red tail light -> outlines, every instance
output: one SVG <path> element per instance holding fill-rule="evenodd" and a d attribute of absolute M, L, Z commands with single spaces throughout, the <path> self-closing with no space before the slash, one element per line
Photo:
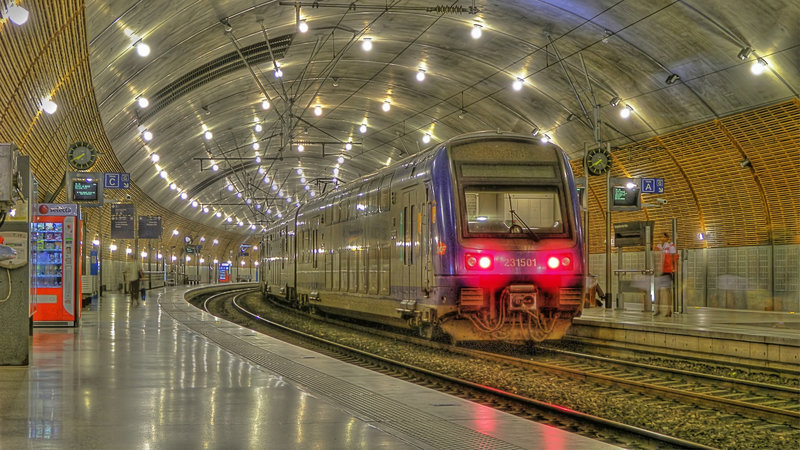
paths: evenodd
<path fill-rule="evenodd" d="M 492 269 L 493 265 L 493 259 L 492 255 L 486 254 L 479 254 L 467 253 L 465 256 L 465 264 L 467 269 L 474 270 L 488 270 Z"/>
<path fill-rule="evenodd" d="M 561 254 L 559 255 L 553 255 L 547 258 L 547 267 L 552 270 L 573 270 L 573 254 Z"/>

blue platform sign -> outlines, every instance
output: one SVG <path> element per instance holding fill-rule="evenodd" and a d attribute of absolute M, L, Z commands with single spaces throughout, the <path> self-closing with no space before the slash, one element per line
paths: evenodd
<path fill-rule="evenodd" d="M 130 189 L 130 173 L 104 173 L 104 189 Z"/>
<path fill-rule="evenodd" d="M 659 193 L 659 194 L 664 192 L 664 178 L 642 178 L 641 181 L 642 190 L 640 191 L 643 193 Z"/>

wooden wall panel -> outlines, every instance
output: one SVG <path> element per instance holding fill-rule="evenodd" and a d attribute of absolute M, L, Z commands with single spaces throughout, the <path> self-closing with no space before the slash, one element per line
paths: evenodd
<path fill-rule="evenodd" d="M 667 205 L 629 213 L 612 213 L 612 221 L 655 220 L 657 235 L 669 230 L 672 217 L 677 217 L 679 222 L 679 248 L 696 248 L 800 243 L 800 100 L 792 100 L 755 109 L 614 149 L 612 176 L 665 178 L 665 194 L 643 194 L 643 203 L 655 204 L 655 197 L 668 199 Z M 591 253 L 604 253 L 605 219 L 605 177 L 589 177 Z M 584 175 L 583 160 L 574 160 L 573 165 L 576 175 Z M 750 161 L 750 167 L 740 165 L 746 159 Z M 705 233 L 705 240 L 697 239 L 700 232 Z"/>

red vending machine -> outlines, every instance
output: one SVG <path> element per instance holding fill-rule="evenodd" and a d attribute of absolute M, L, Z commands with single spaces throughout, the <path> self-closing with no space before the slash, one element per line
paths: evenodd
<path fill-rule="evenodd" d="M 31 258 L 33 262 L 32 285 L 31 290 L 37 304 L 37 309 L 33 316 L 34 326 L 77 326 L 80 319 L 81 304 L 80 300 L 81 286 L 81 225 L 79 207 L 75 204 L 38 204 L 31 222 Z"/>

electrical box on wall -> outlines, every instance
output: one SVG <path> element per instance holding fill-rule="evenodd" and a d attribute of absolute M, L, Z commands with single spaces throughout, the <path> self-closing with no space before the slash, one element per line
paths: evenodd
<path fill-rule="evenodd" d="M 12 143 L 0 143 L 0 213 L 4 212 L 13 207 L 17 200 L 21 197 L 19 193 L 21 181 L 17 166 L 17 153 L 16 146 Z"/>

